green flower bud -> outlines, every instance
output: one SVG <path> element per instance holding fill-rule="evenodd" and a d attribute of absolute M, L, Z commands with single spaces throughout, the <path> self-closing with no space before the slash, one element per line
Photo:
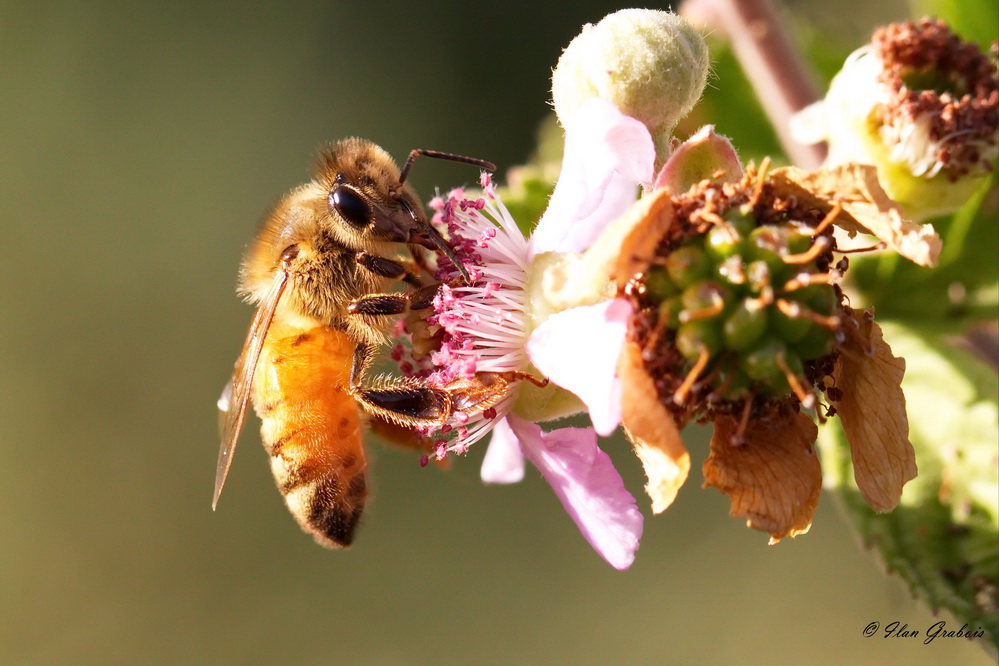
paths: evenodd
<path fill-rule="evenodd" d="M 711 320 L 698 320 L 681 325 L 677 331 L 676 338 L 676 345 L 681 354 L 691 360 L 696 360 L 704 349 L 713 355 L 722 347 L 722 341 L 716 321 Z"/>
<path fill-rule="evenodd" d="M 623 113 L 641 121 L 648 127 L 656 146 L 659 165 L 668 156 L 672 131 L 679 119 L 688 113 L 701 96 L 709 68 L 708 49 L 700 34 L 678 15 L 663 10 L 627 9 L 609 15 L 595 25 L 587 24 L 562 54 L 552 78 L 553 101 L 556 113 L 564 125 L 567 117 L 591 98 L 601 98 L 611 102 Z"/>
<path fill-rule="evenodd" d="M 671 280 L 666 270 L 661 267 L 654 267 L 648 274 L 646 281 L 646 288 L 654 297 L 660 300 L 664 300 L 677 294 L 679 290 L 675 283 Z"/>

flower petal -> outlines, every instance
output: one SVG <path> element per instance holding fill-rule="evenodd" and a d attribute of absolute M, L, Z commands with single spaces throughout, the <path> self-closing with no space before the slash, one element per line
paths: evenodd
<path fill-rule="evenodd" d="M 750 423 L 740 444 L 733 444 L 733 437 L 738 431 L 738 423 L 727 417 L 717 419 L 711 445 L 711 454 L 702 467 L 706 486 L 714 486 L 731 498 L 730 516 L 747 516 L 747 526 L 770 533 L 772 545 L 782 538 L 807 532 L 817 505 L 821 488 L 820 464 L 814 450 L 817 428 L 809 416 L 799 413 L 776 426 L 769 427 L 759 423 Z"/>
<path fill-rule="evenodd" d="M 510 416 L 507 420 L 519 438 L 525 455 L 539 470 L 591 546 L 609 563 L 617 569 L 627 569 L 633 562 L 643 527 L 643 517 L 636 507 L 635 500 L 625 488 L 622 480 L 607 455 L 597 446 L 595 433 L 589 429 L 567 428 L 545 433 L 535 424 Z"/>
<path fill-rule="evenodd" d="M 802 203 L 828 212 L 838 201 L 843 211 L 834 222 L 852 235 L 859 232 L 873 235 L 886 243 L 889 248 L 921 266 L 935 266 L 943 243 L 931 224 L 919 224 L 903 218 L 903 211 L 887 194 L 879 183 L 876 167 L 864 164 L 848 163 L 829 169 L 808 172 L 792 167 L 776 169 L 770 175 L 770 181 L 776 193 L 782 196 L 794 196 Z"/>
<path fill-rule="evenodd" d="M 842 393 L 841 400 L 833 402 L 850 446 L 856 482 L 865 500 L 876 512 L 889 512 L 898 504 L 903 486 L 917 475 L 914 450 L 908 438 L 908 423 L 901 383 L 905 368 L 905 360 L 894 356 L 869 312 L 854 311 L 855 326 L 846 326 L 848 339 L 832 373 L 835 385 Z"/>
<path fill-rule="evenodd" d="M 820 100 L 805 107 L 796 112 L 790 117 L 789 128 L 791 136 L 796 142 L 806 145 L 812 145 L 827 140 L 829 133 L 826 122 L 827 107 L 825 102 Z"/>
<path fill-rule="evenodd" d="M 519 440 L 517 436 L 510 426 L 506 417 L 496 423 L 492 430 L 491 438 L 480 471 L 480 476 L 483 482 L 501 484 L 517 483 L 523 479 L 524 473 L 524 459 Z"/>
<path fill-rule="evenodd" d="M 591 245 L 606 225 L 623 212 L 636 198 L 639 184 L 652 184 L 655 150 L 650 133 L 642 122 L 622 114 L 611 102 L 594 98 L 576 110 L 565 123 L 566 137 L 562 171 L 548 207 L 531 238 L 531 255 L 548 251 L 581 252 Z"/>
<path fill-rule="evenodd" d="M 689 473 L 690 459 L 671 414 L 667 411 L 660 400 L 653 380 L 644 369 L 641 348 L 633 342 L 625 342 L 621 355 L 618 375 L 624 389 L 622 400 L 622 421 L 626 432 L 645 470 L 648 480 L 645 490 L 651 499 L 653 512 L 659 514 L 670 506 Z"/>
<path fill-rule="evenodd" d="M 557 385 L 572 392 L 586 404 L 596 432 L 602 436 L 610 435 L 621 421 L 621 385 L 616 376 L 618 359 L 632 311 L 631 303 L 623 299 L 614 299 L 593 305 L 576 307 L 549 316 L 531 335 L 527 343 L 528 356 L 539 371 Z"/>

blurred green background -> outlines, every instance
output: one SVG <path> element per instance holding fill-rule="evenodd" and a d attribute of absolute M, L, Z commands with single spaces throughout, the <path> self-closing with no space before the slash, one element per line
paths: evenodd
<path fill-rule="evenodd" d="M 587 1 L 548 5 L 520 0 L 485 6 L 454 2 L 400 3 L 377 1 L 363 3 L 221 3 L 5 2 L 0 5 L 0 465 L 0 662 L 19 664 L 144 663 L 874 663 L 989 663 L 979 648 L 957 639 L 864 638 L 865 625 L 898 621 L 923 631 L 936 620 L 858 546 L 827 495 L 808 535 L 775 546 L 727 515 L 726 497 L 700 488 L 699 462 L 673 508 L 648 523 L 632 570 L 617 573 L 593 553 L 536 472 L 512 487 L 485 487 L 476 478 L 482 447 L 446 471 L 419 468 L 413 455 L 372 444 L 372 499 L 356 546 L 348 552 L 326 552 L 299 532 L 274 487 L 252 418 L 217 513 L 209 509 L 217 448 L 215 402 L 232 367 L 252 312 L 233 295 L 237 265 L 261 213 L 283 192 L 306 179 L 317 145 L 347 135 L 364 135 L 401 159 L 416 146 L 493 159 L 504 170 L 527 157 L 546 109 L 548 75 L 561 49 L 586 21 L 596 21 L 619 5 Z M 840 57 L 862 42 L 876 22 L 905 17 L 905 5 L 788 2 L 786 8 L 800 38 Z M 726 133 L 768 142 L 741 120 L 759 112 L 724 107 L 717 96 L 746 90 L 744 81 L 714 79 L 714 102 L 699 113 Z M 412 179 L 422 193 L 474 178 L 465 167 L 429 162 L 418 167 Z M 604 443 L 635 495 L 641 494 L 642 471 L 622 438 Z M 696 462 L 707 456 L 703 431 L 689 439 Z M 721 55 L 716 71 L 732 76 Z"/>

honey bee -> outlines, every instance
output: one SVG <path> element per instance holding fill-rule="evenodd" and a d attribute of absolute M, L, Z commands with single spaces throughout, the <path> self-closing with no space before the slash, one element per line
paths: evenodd
<path fill-rule="evenodd" d="M 312 181 L 287 194 L 266 217 L 243 262 L 240 273 L 240 292 L 258 305 L 232 377 L 220 399 L 221 441 L 213 499 L 214 510 L 228 472 L 250 398 L 262 423 L 262 438 L 278 488 L 295 518 L 322 546 L 340 548 L 350 545 L 367 495 L 366 460 L 361 431 L 368 416 L 409 428 L 441 425 L 457 410 L 486 409 L 501 397 L 504 379 L 487 376 L 442 387 L 429 386 L 412 379 L 379 380 L 374 387 L 364 387 L 365 376 L 379 346 L 385 342 L 394 315 L 429 307 L 440 285 L 423 279 L 412 260 L 425 247 L 449 257 L 467 283 L 470 279 L 448 243 L 429 222 L 413 189 L 405 181 L 415 157 L 426 156 L 457 161 L 494 171 L 492 163 L 423 149 L 412 151 L 401 170 L 384 150 L 369 141 L 349 137 L 322 153 Z M 390 291 L 395 280 L 407 283 L 407 291 Z"/>

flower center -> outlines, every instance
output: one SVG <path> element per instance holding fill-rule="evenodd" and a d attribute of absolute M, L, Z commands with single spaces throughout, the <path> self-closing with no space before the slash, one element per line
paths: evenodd
<path fill-rule="evenodd" d="M 823 217 L 792 202 L 776 198 L 755 172 L 749 171 L 740 186 L 703 183 L 677 199 L 677 221 L 660 244 L 650 269 L 627 286 L 635 311 L 629 333 L 642 347 L 649 375 L 655 377 L 661 400 L 680 422 L 727 414 L 743 419 L 764 419 L 796 408 L 795 402 L 811 408 L 817 402 L 811 388 L 828 374 L 840 325 L 842 293 L 832 282 L 846 266 L 845 260 L 832 269 L 833 240 L 830 225 L 838 209 Z"/>

